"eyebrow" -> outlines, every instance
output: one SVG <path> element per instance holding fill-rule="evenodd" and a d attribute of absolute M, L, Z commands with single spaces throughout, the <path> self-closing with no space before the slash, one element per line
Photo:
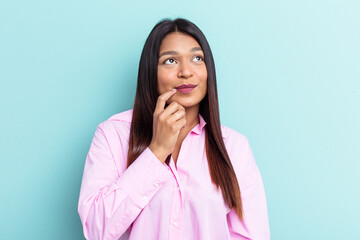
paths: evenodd
<path fill-rule="evenodd" d="M 178 52 L 174 51 L 164 51 L 166 52 L 162 52 L 159 56 L 159 58 L 165 55 L 178 55 Z M 191 48 L 190 52 L 201 51 L 202 51 L 201 47 L 195 47 Z"/>

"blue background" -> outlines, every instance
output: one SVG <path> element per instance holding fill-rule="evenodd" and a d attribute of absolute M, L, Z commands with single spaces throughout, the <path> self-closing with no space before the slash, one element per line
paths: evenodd
<path fill-rule="evenodd" d="M 360 239 L 360 179 L 359 128 L 360 82 L 360 1 L 335 0 L 287 1 L 88 1 L 0 1 L 0 122 L 1 167 L 0 172 L 0 239 L 83 239 L 81 223 L 77 211 L 77 204 L 85 158 L 97 125 L 112 115 L 132 108 L 135 94 L 138 65 L 143 44 L 153 26 L 162 18 L 185 17 L 197 24 L 207 37 L 213 52 L 217 70 L 221 123 L 242 133 L 248 138 L 263 179 L 267 197 L 271 235 L 273 240 L 336 239 Z"/>

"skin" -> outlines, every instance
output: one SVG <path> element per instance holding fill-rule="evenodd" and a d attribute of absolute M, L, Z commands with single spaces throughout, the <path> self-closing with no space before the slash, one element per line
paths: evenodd
<path fill-rule="evenodd" d="M 159 96 L 154 114 L 153 138 L 149 147 L 162 163 L 170 153 L 173 155 L 173 159 L 176 161 L 183 140 L 194 126 L 195 127 L 199 122 L 198 116 L 200 103 L 207 93 L 207 70 L 204 60 L 204 54 L 198 42 L 191 36 L 179 32 L 175 32 L 167 35 L 163 40 L 160 47 L 158 65 L 158 88 Z M 178 92 L 171 92 L 174 88 L 183 84 L 192 84 L 197 85 L 192 92 L 185 94 Z M 165 108 L 166 103 L 170 105 Z"/>

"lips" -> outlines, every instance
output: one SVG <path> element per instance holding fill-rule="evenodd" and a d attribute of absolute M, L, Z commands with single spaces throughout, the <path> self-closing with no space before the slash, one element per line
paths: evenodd
<path fill-rule="evenodd" d="M 184 94 L 188 94 L 194 90 L 197 86 L 198 85 L 190 84 L 185 84 L 181 85 L 176 87 L 176 88 L 179 93 Z"/>
<path fill-rule="evenodd" d="M 198 85 L 190 84 L 183 84 L 174 88 L 178 89 L 191 88 L 197 87 L 196 86 Z"/>

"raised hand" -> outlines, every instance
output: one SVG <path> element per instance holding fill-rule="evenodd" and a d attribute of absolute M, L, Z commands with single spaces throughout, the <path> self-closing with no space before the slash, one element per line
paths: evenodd
<path fill-rule="evenodd" d="M 150 150 L 154 153 L 161 162 L 164 163 L 168 155 L 172 153 L 174 149 L 181 129 L 185 126 L 186 122 L 185 108 L 176 102 L 173 102 L 165 108 L 166 101 L 178 90 L 174 89 L 166 92 L 159 96 L 157 101 L 155 110 L 153 116 L 153 134 L 151 142 L 149 146 Z"/>

